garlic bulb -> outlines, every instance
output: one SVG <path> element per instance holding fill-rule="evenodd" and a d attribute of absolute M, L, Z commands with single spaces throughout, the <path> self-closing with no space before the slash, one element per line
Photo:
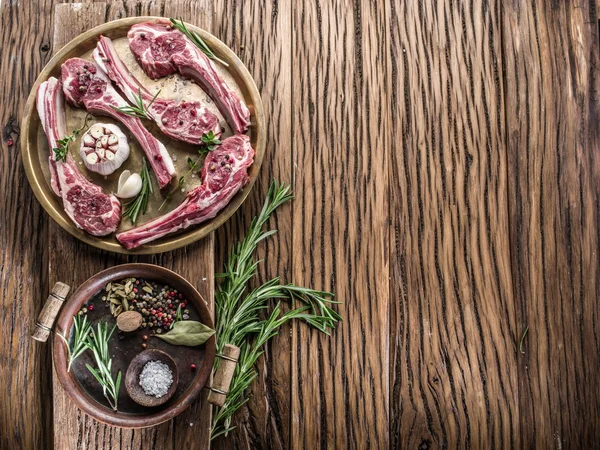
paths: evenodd
<path fill-rule="evenodd" d="M 103 175 L 109 175 L 119 168 L 128 157 L 130 152 L 127 138 L 117 126 L 112 124 L 94 123 L 86 132 L 82 137 L 80 151 L 81 158 L 88 169 Z"/>
<path fill-rule="evenodd" d="M 117 197 L 125 199 L 135 197 L 141 191 L 142 187 L 142 179 L 140 175 L 136 173 L 132 173 L 128 170 L 124 170 L 121 174 L 118 181 Z"/>

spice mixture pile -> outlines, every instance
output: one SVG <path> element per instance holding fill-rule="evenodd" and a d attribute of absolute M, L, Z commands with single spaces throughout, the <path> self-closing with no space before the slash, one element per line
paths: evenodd
<path fill-rule="evenodd" d="M 186 308 L 188 301 L 178 290 L 166 285 L 140 278 L 127 278 L 118 283 L 108 283 L 105 289 L 105 294 L 102 299 L 115 317 L 125 311 L 138 311 L 142 316 L 142 328 L 150 328 L 152 333 L 159 334 L 170 329 L 173 323 L 178 320 L 185 320 L 189 319 L 190 310 Z M 83 314 L 94 308 L 92 303 L 82 309 Z"/>

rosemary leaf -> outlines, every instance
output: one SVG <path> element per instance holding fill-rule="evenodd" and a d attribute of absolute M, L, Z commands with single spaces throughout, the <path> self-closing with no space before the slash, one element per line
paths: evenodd
<path fill-rule="evenodd" d="M 139 194 L 131 201 L 125 205 L 125 210 L 123 214 L 124 217 L 129 217 L 132 223 L 135 225 L 140 214 L 145 214 L 147 210 L 149 195 L 153 193 L 153 189 L 151 183 L 150 176 L 146 159 L 143 159 L 143 163 L 141 173 L 140 173 L 142 181 L 142 188 Z"/>
<path fill-rule="evenodd" d="M 67 135 L 61 139 L 57 140 L 58 147 L 53 148 L 54 156 L 55 161 L 66 161 L 68 153 L 68 147 L 70 142 L 75 142 L 77 135 L 83 130 L 87 127 L 87 122 L 92 117 L 89 113 L 84 117 L 84 122 L 82 126 L 74 130 L 71 134 Z"/>
<path fill-rule="evenodd" d="M 188 30 L 186 26 L 181 17 L 180 17 L 178 22 L 176 19 L 170 18 L 172 25 L 180 31 L 190 39 L 194 45 L 195 45 L 210 59 L 214 60 L 227 67 L 229 66 L 228 63 L 217 57 L 214 53 L 198 33 Z"/>
<path fill-rule="evenodd" d="M 111 108 L 115 110 L 124 114 L 143 119 L 150 120 L 148 113 L 148 109 L 154 102 L 161 91 L 160 89 L 154 96 L 148 105 L 144 105 L 143 100 L 141 93 L 141 89 L 138 89 L 138 93 L 137 97 L 134 93 L 134 105 L 130 105 L 121 107 L 117 107 L 110 105 Z"/>
<path fill-rule="evenodd" d="M 89 348 L 88 343 L 88 336 L 90 333 L 91 325 L 87 320 L 87 316 L 85 316 L 75 315 L 73 321 L 73 341 L 72 346 L 69 342 L 68 338 L 58 332 L 57 334 L 66 344 L 68 356 L 68 363 L 67 372 L 69 372 L 72 364 L 83 352 Z"/>
<path fill-rule="evenodd" d="M 217 332 L 217 353 L 221 353 L 225 344 L 232 344 L 240 347 L 240 355 L 225 403 L 214 411 L 211 433 L 211 439 L 228 434 L 233 428 L 231 424 L 232 416 L 247 402 L 244 393 L 258 375 L 254 365 L 264 353 L 263 348 L 268 341 L 275 336 L 283 325 L 292 320 L 301 320 L 327 334 L 342 318 L 332 307 L 336 303 L 331 293 L 288 284 L 282 285 L 278 277 L 272 279 L 252 291 L 247 291 L 247 282 L 256 275 L 258 262 L 254 260 L 253 255 L 259 243 L 276 232 L 276 230 L 262 231 L 263 227 L 276 209 L 293 198 L 288 187 L 273 180 L 260 214 L 254 218 L 244 239 L 233 246 L 225 267 L 224 273 L 217 275 L 220 280 L 215 297 Z M 279 302 L 264 320 L 262 313 L 269 308 L 270 301 L 275 299 L 285 300 L 292 305 L 299 303 L 299 307 L 283 312 Z M 216 360 L 215 369 L 220 364 Z"/>
<path fill-rule="evenodd" d="M 192 172 L 198 168 L 201 157 L 206 155 L 209 151 L 213 151 L 221 142 L 215 135 L 212 130 L 207 133 L 203 133 L 199 150 L 198 151 L 199 155 L 196 160 L 194 160 L 188 156 L 187 162 L 189 169 L 187 173 L 179 178 L 178 183 L 170 192 L 168 192 L 164 200 L 158 210 L 160 211 L 183 186 L 186 179 Z"/>
<path fill-rule="evenodd" d="M 115 324 L 109 333 L 107 323 L 99 323 L 96 329 L 91 328 L 91 336 L 88 336 L 88 346 L 93 352 L 95 362 L 97 367 L 95 368 L 88 364 L 85 365 L 102 387 L 104 396 L 113 410 L 117 411 L 119 391 L 122 375 L 119 370 L 116 379 L 113 379 L 112 372 L 112 359 L 110 355 L 108 343 L 117 326 Z"/>

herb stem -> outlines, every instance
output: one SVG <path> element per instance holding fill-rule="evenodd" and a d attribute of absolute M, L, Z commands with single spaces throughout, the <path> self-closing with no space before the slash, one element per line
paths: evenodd
<path fill-rule="evenodd" d="M 110 356 L 108 344 L 110 339 L 116 328 L 115 324 L 109 333 L 107 323 L 99 323 L 96 330 L 91 327 L 91 337 L 88 337 L 88 347 L 92 350 L 97 368 L 93 368 L 89 363 L 85 365 L 103 388 L 103 393 L 109 404 L 113 410 L 117 411 L 119 391 L 122 375 L 120 370 L 114 380 L 111 372 L 112 364 L 112 359 Z"/>
<path fill-rule="evenodd" d="M 149 195 L 153 193 L 153 190 L 147 163 L 144 157 L 140 176 L 142 179 L 142 188 L 139 194 L 131 201 L 125 205 L 125 210 L 123 214 L 124 217 L 129 217 L 134 225 L 135 224 L 140 213 L 145 214 L 147 210 Z"/>
<path fill-rule="evenodd" d="M 91 114 L 87 113 L 84 119 L 84 122 L 82 126 L 72 131 L 72 133 L 62 138 L 57 140 L 58 147 L 53 148 L 54 156 L 55 161 L 66 161 L 69 152 L 68 147 L 70 142 L 74 142 L 76 140 L 76 136 L 87 127 L 88 118 L 92 118 Z"/>
<path fill-rule="evenodd" d="M 150 117 L 147 111 L 154 102 L 159 94 L 160 94 L 161 90 L 157 92 L 147 106 L 144 105 L 143 98 L 141 93 L 141 89 L 138 89 L 138 95 L 133 94 L 134 98 L 134 105 L 130 105 L 119 107 L 115 107 L 114 105 L 110 105 L 111 108 L 117 111 L 130 116 L 148 120 L 150 120 Z"/>
<path fill-rule="evenodd" d="M 71 345 L 67 337 L 59 333 L 56 334 L 66 343 L 68 358 L 67 372 L 69 372 L 73 362 L 86 350 L 89 348 L 88 343 L 88 338 L 90 333 L 91 325 L 87 320 L 87 316 L 84 316 L 82 320 L 80 315 L 75 315 L 73 321 L 73 344 Z"/>
<path fill-rule="evenodd" d="M 187 26 L 186 26 L 181 17 L 180 17 L 178 21 L 170 17 L 171 24 L 180 31 L 190 39 L 194 45 L 195 45 L 210 59 L 214 60 L 227 67 L 229 66 L 229 64 L 216 56 L 214 53 L 199 34 L 193 31 L 188 30 Z"/>
<path fill-rule="evenodd" d="M 189 156 L 187 162 L 190 170 L 184 175 L 179 178 L 178 183 L 166 196 L 159 208 L 158 211 L 161 211 L 164 206 L 168 203 L 176 192 L 181 189 L 186 179 L 193 171 L 197 169 L 202 156 L 206 156 L 209 152 L 214 150 L 217 145 L 221 145 L 222 142 L 218 139 L 212 130 L 207 133 L 203 133 L 199 150 L 198 151 L 199 155 L 194 162 Z"/>
<path fill-rule="evenodd" d="M 280 284 L 280 277 L 275 277 L 254 290 L 247 292 L 247 282 L 256 275 L 258 263 L 253 257 L 254 252 L 261 241 L 274 234 L 276 230 L 262 231 L 263 227 L 277 208 L 293 198 L 290 192 L 290 187 L 273 181 L 260 214 L 253 219 L 246 235 L 241 242 L 234 245 L 225 266 L 225 272 L 217 276 L 221 279 L 215 297 L 217 332 L 217 353 L 221 353 L 225 344 L 232 344 L 240 347 L 240 355 L 225 403 L 222 407 L 215 409 L 211 430 L 211 439 L 225 435 L 234 428 L 231 424 L 233 415 L 248 401 L 243 394 L 258 375 L 254 365 L 264 352 L 264 345 L 275 336 L 283 325 L 292 320 L 301 320 L 327 334 L 341 319 L 340 315 L 330 307 L 338 302 L 333 301 L 333 294 L 288 284 Z M 283 312 L 279 302 L 265 320 L 261 317 L 272 299 L 282 299 L 292 303 L 300 301 L 300 307 Z M 215 369 L 220 364 L 216 360 Z"/>

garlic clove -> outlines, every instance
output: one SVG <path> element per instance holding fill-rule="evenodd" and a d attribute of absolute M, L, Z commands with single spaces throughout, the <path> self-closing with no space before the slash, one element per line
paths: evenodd
<path fill-rule="evenodd" d="M 105 135 L 101 137 L 100 141 L 103 148 L 107 148 L 108 146 L 108 137 L 109 136 Z"/>
<path fill-rule="evenodd" d="M 115 153 L 111 152 L 110 150 L 106 150 L 105 153 L 105 158 L 109 161 L 110 161 L 114 160 L 115 156 Z"/>
<path fill-rule="evenodd" d="M 96 149 L 96 153 L 100 159 L 105 157 L 105 152 L 104 148 L 98 148 Z"/>
<path fill-rule="evenodd" d="M 127 178 L 118 190 L 117 197 L 125 199 L 135 197 L 141 191 L 142 187 L 142 180 L 140 174 L 134 173 Z"/>
<path fill-rule="evenodd" d="M 97 163 L 98 159 L 98 155 L 96 153 L 92 152 L 87 155 L 86 158 L 87 163 L 92 164 L 93 164 Z"/>
<path fill-rule="evenodd" d="M 83 143 L 84 143 L 86 147 L 91 147 L 95 146 L 95 139 L 90 135 L 86 134 L 83 138 Z"/>
<path fill-rule="evenodd" d="M 104 134 L 104 127 L 100 124 L 95 124 L 90 127 L 89 134 L 95 139 L 100 139 Z"/>
<path fill-rule="evenodd" d="M 117 135 L 113 133 L 108 136 L 108 140 L 107 141 L 109 146 L 112 146 L 118 143 L 118 139 Z"/>
<path fill-rule="evenodd" d="M 125 182 L 131 175 L 131 171 L 129 170 L 124 170 L 121 174 L 118 180 L 118 191 L 121 190 L 122 187 Z"/>

